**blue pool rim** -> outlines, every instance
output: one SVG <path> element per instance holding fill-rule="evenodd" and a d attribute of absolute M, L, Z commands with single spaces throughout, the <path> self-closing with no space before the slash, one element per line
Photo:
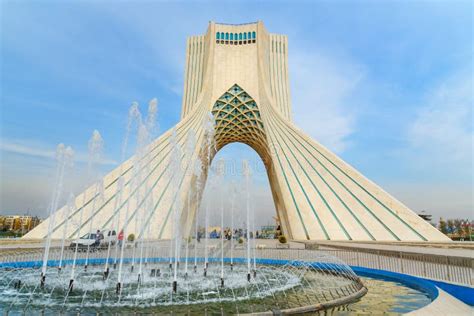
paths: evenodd
<path fill-rule="evenodd" d="M 400 273 L 383 270 L 374 269 L 355 266 L 350 266 L 356 274 L 360 276 L 365 276 L 390 281 L 396 281 L 415 289 L 421 290 L 429 294 L 433 301 L 438 295 L 438 287 L 455 297 L 466 304 L 474 307 L 474 288 L 466 286 L 418 277 Z M 434 292 L 436 294 L 433 299 Z"/>
<path fill-rule="evenodd" d="M 474 306 L 474 288 L 445 282 L 428 279 L 390 271 L 354 266 L 349 266 L 357 275 L 387 281 L 398 282 L 409 287 L 426 293 L 433 302 L 439 295 L 438 287 L 470 306 Z M 284 265 L 290 263 L 312 264 L 310 265 L 321 269 L 328 270 L 327 264 L 318 262 L 310 262 L 295 260 L 271 259 L 265 259 L 259 258 L 255 260 L 258 264 L 271 265 Z M 43 261 L 26 261 L 24 262 L 10 262 L 0 263 L 0 268 L 38 268 L 42 266 Z M 93 265 L 105 264 L 106 258 L 94 258 L 88 260 L 88 264 Z M 148 262 L 168 262 L 170 258 L 148 258 Z M 59 260 L 49 260 L 47 264 L 50 267 L 54 267 L 59 266 Z M 232 261 L 236 263 L 245 263 L 247 258 L 233 258 Z M 84 265 L 87 259 L 76 259 L 76 265 Z M 220 262 L 221 258 L 208 258 L 208 262 Z M 63 266 L 72 264 L 73 260 L 69 259 L 62 262 Z M 122 263 L 130 263 L 133 258 L 124 258 Z M 224 258 L 224 262 L 231 263 L 231 258 Z M 114 259 L 109 258 L 109 264 L 113 264 Z M 204 258 L 198 258 L 198 262 L 204 262 Z"/>

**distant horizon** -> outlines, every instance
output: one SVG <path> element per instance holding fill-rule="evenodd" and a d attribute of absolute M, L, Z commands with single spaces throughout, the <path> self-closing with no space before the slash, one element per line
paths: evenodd
<path fill-rule="evenodd" d="M 0 214 L 0 216 L 35 216 L 42 220 L 47 218 L 47 216 L 43 217 L 34 213 L 33 214 L 27 213 L 22 214 L 17 212 L 11 211 L 6 210 L 4 214 Z M 451 217 L 444 217 L 443 216 L 436 218 L 432 218 L 431 222 L 430 220 L 429 222 L 433 224 L 439 224 L 440 219 L 447 220 L 457 220 L 455 219 L 463 220 L 467 220 L 470 222 L 474 222 L 474 218 Z M 273 218 L 274 217 L 269 217 L 267 223 L 268 224 L 261 224 L 260 226 L 270 225 L 269 223 Z M 431 215 L 433 214 L 419 212 L 417 215 Z M 219 210 L 213 210 L 217 212 Z M 216 223 L 214 226 L 218 226 Z M 212 214 L 212 209 L 211 212 Z"/>

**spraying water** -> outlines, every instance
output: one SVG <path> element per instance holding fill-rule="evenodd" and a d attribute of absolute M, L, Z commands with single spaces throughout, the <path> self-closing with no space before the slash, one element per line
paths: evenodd
<path fill-rule="evenodd" d="M 242 164 L 242 168 L 245 181 L 246 189 L 246 228 L 247 250 L 247 279 L 250 283 L 251 273 L 251 266 L 250 257 L 251 259 L 250 250 L 250 235 L 249 237 L 250 231 L 250 207 L 249 203 L 250 197 L 249 191 L 250 193 L 250 178 L 251 172 L 250 167 L 247 160 L 243 160 Z"/>
<path fill-rule="evenodd" d="M 92 231 L 94 215 L 97 206 L 102 204 L 105 198 L 105 190 L 104 185 L 102 180 L 97 180 L 95 187 L 95 192 L 89 218 L 90 219 L 88 231 L 91 234 L 95 233 Z M 87 246 L 87 249 L 84 269 L 87 270 L 88 266 L 89 258 L 91 250 L 91 246 L 96 247 L 100 247 L 100 233 L 98 230 L 96 233 L 96 242 L 94 245 L 89 243 Z"/>
<path fill-rule="evenodd" d="M 224 194 L 221 193 L 220 203 L 221 227 L 221 241 L 221 287 L 225 286 L 224 285 Z M 218 166 L 217 170 L 218 180 L 220 184 L 221 188 L 222 188 L 224 184 L 225 166 L 225 160 L 221 158 L 218 162 Z"/>
<path fill-rule="evenodd" d="M 231 271 L 233 268 L 233 258 L 234 238 L 234 211 L 235 193 L 235 184 L 232 180 L 231 185 L 231 235 L 230 233 L 231 239 L 230 262 Z"/>
<path fill-rule="evenodd" d="M 206 204 L 204 218 L 205 216 L 205 220 L 204 227 L 205 225 L 204 238 L 204 259 L 204 276 L 207 276 L 207 271 L 209 263 L 208 261 L 209 253 L 208 240 L 210 236 L 209 235 L 209 215 L 210 203 L 211 197 L 210 199 L 210 194 L 208 193 L 206 197 Z M 208 188 L 209 192 L 213 192 L 213 183 L 212 179 L 208 179 Z M 208 178 L 210 178 L 209 175 Z M 211 172 L 210 170 L 209 173 Z"/>
<path fill-rule="evenodd" d="M 151 191 L 146 201 L 146 207 L 147 213 L 146 218 L 150 219 L 149 220 L 143 229 L 144 238 L 146 239 L 150 239 L 151 227 L 151 222 L 152 224 L 151 217 L 153 213 L 154 205 L 153 191 L 152 193 Z M 148 261 L 148 254 L 150 250 L 149 246 L 145 248 L 145 257 L 144 262 L 145 266 L 147 265 Z M 148 169 L 147 168 L 147 173 L 149 173 Z M 155 250 L 155 247 L 153 247 L 153 250 Z"/>
<path fill-rule="evenodd" d="M 114 217 L 112 222 L 114 223 L 114 227 L 117 229 L 119 226 L 119 216 L 117 216 L 117 210 L 122 200 L 122 192 L 124 184 L 124 180 L 122 176 L 120 176 L 117 181 L 117 194 L 115 199 L 114 210 Z M 107 247 L 107 257 L 105 262 L 104 271 L 104 279 L 107 279 L 109 274 L 109 259 L 111 254 L 112 238 L 109 238 L 108 244 Z M 118 243 L 119 245 L 118 239 L 115 243 L 115 253 L 114 266 L 116 263 L 117 257 Z M 121 233 L 117 231 L 116 233 L 118 238 L 118 235 Z"/>
<path fill-rule="evenodd" d="M 256 277 L 256 272 L 257 274 L 256 265 L 256 240 L 257 234 L 256 236 L 255 219 L 255 208 L 253 203 L 250 208 L 251 212 L 251 216 L 252 220 L 251 219 L 252 227 L 252 236 L 253 246 L 252 244 L 253 250 L 253 275 L 255 279 Z M 249 190 L 249 191 L 253 191 L 250 187 Z"/>
<path fill-rule="evenodd" d="M 70 214 L 74 212 L 76 208 L 75 205 L 75 196 L 71 193 L 68 200 L 67 205 L 66 218 L 66 222 L 64 226 L 63 231 L 61 247 L 60 259 L 58 267 L 58 270 L 61 271 L 62 267 L 62 263 L 63 259 L 65 242 L 66 238 L 66 232 L 67 234 L 70 218 Z"/>
<path fill-rule="evenodd" d="M 119 269 L 118 272 L 116 289 L 116 293 L 119 294 L 119 302 L 121 298 L 121 291 L 122 289 L 121 284 L 122 278 L 123 262 L 125 243 L 125 237 L 122 243 L 121 242 L 120 251 Z M 129 218 L 130 204 L 128 201 L 126 204 L 125 221 L 124 225 L 122 229 L 124 237 L 125 236 L 127 236 L 127 231 L 129 223 Z M 135 179 L 130 180 L 134 182 L 137 180 Z M 135 183 L 131 183 L 130 186 L 131 186 Z"/>
<path fill-rule="evenodd" d="M 137 208 L 135 211 L 135 226 L 134 231 L 137 233 L 139 230 L 139 218 L 143 218 L 143 214 L 139 214 L 144 212 L 143 204 L 141 203 L 142 199 L 142 193 L 144 188 L 145 191 L 147 190 L 146 186 L 142 185 L 142 181 L 143 169 L 146 168 L 145 158 L 145 154 L 146 146 L 148 142 L 148 133 L 145 125 L 139 122 L 137 136 L 137 149 L 136 154 L 137 158 L 136 160 L 137 164 L 133 167 L 136 173 L 137 182 L 136 180 L 137 187 L 136 188 L 135 199 L 136 203 L 135 204 Z M 136 261 L 136 250 L 137 246 L 138 238 L 135 238 L 133 242 L 132 262 L 131 271 L 133 272 Z M 144 242 L 140 242 L 142 246 Z M 142 255 L 142 247 L 140 247 Z M 140 280 L 140 272 L 138 277 Z"/>
<path fill-rule="evenodd" d="M 209 112 L 205 119 L 204 123 L 204 127 L 206 140 L 205 144 L 207 151 L 207 162 L 209 166 L 212 154 L 214 153 L 215 149 L 214 137 L 215 133 L 215 119 L 212 113 Z M 208 242 L 209 212 L 209 205 L 210 201 L 208 197 L 205 210 L 205 254 L 204 271 L 204 275 L 207 276 L 208 260 Z M 211 183 L 208 185 L 211 186 Z"/>
<path fill-rule="evenodd" d="M 151 141 L 158 130 L 157 124 L 156 124 L 158 112 L 158 100 L 154 97 L 149 103 L 147 119 L 146 120 L 146 126 L 148 133 L 149 137 L 149 141 Z"/>
<path fill-rule="evenodd" d="M 94 170 L 100 159 L 100 155 L 102 154 L 103 144 L 102 138 L 97 130 L 94 130 L 92 135 L 88 143 L 88 157 L 86 177 L 88 182 L 91 178 L 95 181 L 97 181 Z M 75 271 L 77 258 L 77 254 L 79 249 L 79 243 L 75 242 L 75 247 L 73 260 L 68 290 L 68 294 L 73 289 L 73 285 L 75 277 Z M 81 235 L 82 224 L 83 218 L 83 214 L 86 207 L 86 190 L 83 194 L 83 198 L 82 205 L 79 216 L 79 221 L 78 226 L 76 232 L 76 239 L 79 239 Z M 95 199 L 98 190 L 98 186 L 96 184 L 95 186 L 93 198 Z M 66 295 L 65 302 L 67 298 Z M 86 189 L 87 191 L 87 184 Z"/>
<path fill-rule="evenodd" d="M 124 163 L 127 152 L 128 142 L 132 128 L 133 124 L 135 123 L 138 125 L 141 121 L 141 116 L 140 112 L 138 108 L 138 103 L 133 102 L 128 112 L 127 122 L 121 150 L 121 159 L 120 176 L 118 180 L 118 187 L 115 206 L 114 211 L 115 222 L 117 230 L 117 236 L 121 235 L 123 238 L 124 234 L 123 229 L 119 230 L 122 208 L 118 211 L 121 204 L 122 195 L 124 187 L 123 170 Z M 119 242 L 116 242 L 115 245 L 114 264 L 114 268 L 116 267 L 118 259 L 119 246 Z M 109 273 L 107 259 L 104 274 L 107 277 Z"/>
<path fill-rule="evenodd" d="M 202 167 L 202 163 L 200 159 L 197 159 L 195 162 L 193 172 L 196 179 L 195 190 L 196 200 L 198 200 L 200 192 L 201 192 L 201 183 Z M 194 272 L 197 272 L 197 252 L 199 236 L 198 225 L 199 209 L 200 209 L 199 205 L 197 205 L 196 210 L 196 212 L 194 216 L 195 220 L 195 233 L 194 254 Z"/>
<path fill-rule="evenodd" d="M 125 211 L 125 221 L 123 227 L 120 231 L 123 233 L 124 239 L 120 247 L 120 254 L 119 269 L 117 278 L 116 293 L 119 294 L 119 301 L 121 300 L 122 286 L 122 280 L 123 260 L 125 244 L 125 236 L 128 236 L 128 227 L 130 223 L 130 200 L 132 199 L 132 195 L 127 200 Z M 133 187 L 140 185 L 138 177 L 140 170 L 141 145 L 139 139 L 137 140 L 136 154 L 133 159 L 133 173 L 131 181 L 130 179 L 129 191 L 131 195 Z M 137 130 L 142 125 L 142 119 L 141 114 L 139 110 L 137 102 L 133 102 L 131 107 L 129 111 L 129 123 L 127 126 L 129 129 L 126 134 L 126 138 L 124 142 L 123 150 L 127 149 L 124 145 L 128 143 L 128 138 L 133 122 L 137 122 Z M 137 138 L 140 138 L 138 134 L 141 134 L 137 131 Z"/>
<path fill-rule="evenodd" d="M 75 245 L 74 255 L 72 265 L 70 279 L 68 289 L 68 293 L 73 290 L 73 286 L 75 275 L 75 270 L 77 257 L 78 251 L 79 243 L 76 242 Z M 80 212 L 78 226 L 76 234 L 76 239 L 80 238 L 80 229 L 82 225 L 83 213 L 84 206 L 85 204 L 83 200 L 83 205 Z M 66 301 L 67 299 L 67 294 L 65 300 Z M 84 195 L 85 197 L 85 192 Z"/>
<path fill-rule="evenodd" d="M 181 236 L 180 227 L 180 207 L 179 184 L 181 176 L 181 162 L 182 150 L 177 138 L 176 130 L 174 128 L 172 135 L 170 142 L 171 142 L 172 149 L 170 157 L 171 160 L 169 166 L 171 174 L 171 179 L 172 187 L 175 188 L 174 196 L 174 200 L 172 204 L 173 210 L 173 226 L 172 233 L 175 238 L 171 238 L 174 244 L 174 254 L 175 258 L 174 262 L 173 285 L 173 292 L 176 292 L 177 288 L 177 271 L 179 263 L 179 253 Z"/>
<path fill-rule="evenodd" d="M 122 145 L 122 150 L 121 155 L 122 161 L 124 161 L 126 154 L 128 146 L 128 142 L 130 135 L 131 130 L 134 122 L 139 123 L 137 122 L 141 122 L 141 114 L 139 110 L 138 103 L 134 101 L 129 109 L 127 123 L 126 127 L 126 131 Z"/>
<path fill-rule="evenodd" d="M 136 102 L 132 105 L 122 151 L 123 162 L 133 121 L 137 121 L 137 147 L 133 163 L 133 174 L 130 181 L 128 200 L 135 198 L 136 210 L 130 215 L 130 205 L 127 201 L 124 229 L 125 232 L 135 215 L 135 231 L 138 235 L 140 247 L 138 281 L 138 287 L 130 285 L 132 274 L 124 275 L 124 283 L 131 286 L 121 287 L 125 242 L 121 245 L 120 265 L 117 277 L 118 303 L 109 293 L 111 283 L 106 281 L 112 241 L 110 237 L 105 263 L 104 282 L 95 280 L 103 267 L 92 265 L 88 273 L 79 273 L 76 282 L 77 291 L 70 298 L 72 305 L 66 305 L 68 296 L 71 291 L 77 257 L 77 242 L 73 261 L 69 288 L 62 288 L 58 285 L 67 274 L 58 274 L 50 290 L 34 293 L 39 286 L 33 274 L 34 288 L 29 281 L 29 270 L 13 269 L 0 272 L 6 282 L 0 282 L 0 287 L 7 288 L 14 282 L 15 291 L 4 291 L 8 295 L 16 295 L 9 308 L 22 298 L 24 293 L 31 293 L 23 313 L 27 312 L 30 301 L 43 299 L 54 305 L 64 298 L 63 308 L 77 307 L 80 299 L 79 311 L 98 303 L 98 291 L 102 291 L 100 306 L 148 305 L 152 306 L 169 305 L 163 288 L 173 279 L 172 304 L 183 305 L 213 304 L 219 302 L 224 313 L 223 304 L 243 302 L 251 298 L 251 312 L 255 312 L 253 302 L 272 297 L 277 307 L 281 310 L 280 301 L 296 293 L 295 288 L 309 299 L 308 295 L 327 282 L 328 270 L 334 278 L 345 269 L 338 261 L 332 266 L 325 256 L 314 258 L 315 262 L 322 262 L 326 268 L 321 269 L 311 265 L 305 266 L 299 261 L 278 268 L 262 266 L 256 279 L 256 251 L 255 208 L 251 206 L 250 196 L 251 186 L 251 169 L 247 161 L 243 161 L 243 171 L 246 194 L 246 211 L 247 263 L 236 264 L 234 272 L 226 274 L 224 262 L 224 240 L 225 236 L 224 217 L 224 193 L 220 198 L 220 265 L 208 266 L 209 198 L 206 210 L 206 225 L 205 270 L 209 275 L 195 275 L 188 280 L 189 239 L 186 235 L 185 272 L 186 283 L 184 291 L 177 292 L 178 273 L 182 238 L 181 217 L 179 184 L 182 174 L 182 152 L 175 129 L 171 137 L 170 181 L 175 189 L 172 205 L 173 223 L 171 233 L 171 247 L 174 251 L 174 273 L 167 278 L 141 279 L 143 261 L 166 257 L 166 249 L 156 256 L 144 254 L 144 240 L 149 232 L 152 212 L 153 196 L 149 190 L 148 179 L 142 179 L 142 173 L 149 173 L 151 151 L 148 146 L 151 141 L 151 134 L 154 129 L 158 102 L 154 99 L 150 101 L 147 119 L 143 124 Z M 42 286 L 48 263 L 48 255 L 57 207 L 61 194 L 65 170 L 72 160 L 72 150 L 61 145 L 58 149 L 58 163 L 55 179 L 55 186 L 50 207 L 50 219 L 42 269 Z M 184 156 L 187 168 L 192 165 L 192 180 L 185 207 L 188 215 L 192 214 L 192 201 L 198 200 L 197 196 L 201 194 L 202 172 L 201 157 L 193 161 L 196 143 L 195 135 L 191 130 L 187 136 Z M 91 203 L 89 224 L 92 228 L 96 201 L 104 202 L 104 183 L 98 180 L 86 196 L 92 199 L 85 204 L 86 194 L 81 209 L 77 237 L 79 238 L 82 228 L 82 217 L 86 205 Z M 93 166 L 99 162 L 103 144 L 99 133 L 95 130 L 89 144 L 88 177 L 92 172 Z M 117 179 L 114 214 L 110 222 L 119 229 L 122 196 L 125 180 L 121 169 Z M 60 271 L 63 264 L 64 248 L 71 213 L 76 211 L 76 199 L 71 194 L 64 213 L 66 217 L 58 266 Z M 206 152 L 208 165 L 215 150 L 213 116 L 209 115 L 206 121 Z M 230 271 L 233 271 L 234 207 L 236 193 L 233 183 L 231 189 L 231 232 Z M 347 280 L 359 280 L 354 274 L 339 278 L 338 283 L 329 282 L 332 288 L 340 286 L 343 295 L 354 287 Z M 217 180 L 210 184 L 223 186 L 225 175 L 225 161 L 220 159 L 212 172 L 216 172 Z M 195 270 L 197 265 L 198 213 L 196 208 L 195 223 L 196 240 L 194 254 Z M 220 274 L 222 288 L 225 274 L 229 289 L 219 289 L 215 278 Z M 218 262 L 218 251 L 211 251 L 214 261 Z M 104 260 L 103 253 L 97 253 L 94 260 Z M 253 260 L 254 281 L 249 285 Z M 25 273 L 21 280 L 15 280 L 18 272 Z M 136 259 L 134 247 L 133 251 L 132 270 Z M 293 297 L 282 303 L 295 303 Z M 268 306 L 266 302 L 261 306 L 267 311 Z M 315 297 L 316 302 L 321 304 L 320 297 Z M 250 253 L 253 243 L 253 259 Z M 321 279 L 313 278 L 321 273 Z M 242 277 L 247 272 L 247 281 Z M 62 289 L 66 295 L 61 297 Z M 211 192 L 216 187 L 209 187 Z M 86 264 L 89 257 L 88 249 Z"/>
<path fill-rule="evenodd" d="M 57 166 L 55 180 L 55 184 L 51 201 L 49 212 L 49 217 L 50 219 L 48 227 L 48 232 L 46 240 L 45 249 L 43 259 L 40 287 L 44 287 L 48 260 L 51 243 L 52 234 L 52 230 L 54 226 L 55 222 L 55 218 L 56 212 L 61 194 L 62 193 L 64 176 L 66 167 L 72 166 L 73 155 L 73 151 L 71 147 L 65 147 L 64 144 L 58 144 L 56 154 Z"/>
<path fill-rule="evenodd" d="M 190 129 L 188 132 L 186 141 L 185 150 L 186 155 L 187 165 L 193 167 L 193 156 L 196 146 L 196 137 L 194 131 Z M 185 279 L 188 275 L 188 268 L 189 246 L 189 235 L 187 235 L 186 238 L 185 261 Z M 187 211 L 188 217 L 191 213 L 191 209 L 192 207 L 191 203 L 195 190 L 196 189 L 191 186 L 191 190 L 187 195 Z M 191 179 L 191 184 L 192 186 L 192 181 L 193 175 L 189 178 Z M 193 168 L 191 172 L 194 172 Z"/>
<path fill-rule="evenodd" d="M 140 255 L 139 266 L 138 281 L 141 285 L 143 270 L 144 243 L 146 235 L 149 231 L 150 223 L 145 223 L 145 219 L 150 217 L 153 203 L 153 196 L 152 192 L 149 192 L 149 179 L 144 180 L 144 191 L 147 196 L 145 201 L 143 201 L 141 221 L 142 232 L 139 236 L 140 240 Z M 157 109 L 157 99 L 155 98 L 149 102 L 148 113 L 146 120 L 145 125 L 140 127 L 142 132 L 139 132 L 139 138 L 143 143 L 143 158 L 150 156 L 149 145 L 152 139 L 152 136 L 155 132 Z M 145 174 L 149 174 L 150 165 L 150 161 L 143 159 L 145 168 Z M 145 265 L 147 260 L 145 259 Z"/>
<path fill-rule="evenodd" d="M 101 158 L 103 150 L 104 143 L 102 138 L 100 134 L 97 130 L 94 130 L 91 138 L 88 145 L 90 155 L 92 160 L 94 164 L 98 164 Z M 104 197 L 104 186 L 99 173 L 95 174 L 96 182 L 96 187 L 99 194 L 99 200 L 102 200 Z M 90 213 L 89 233 L 92 233 L 93 224 L 95 216 L 94 215 L 96 209 L 97 203 L 97 198 L 94 198 L 92 206 Z M 85 269 L 87 269 L 90 252 L 90 244 L 88 244 L 85 265 Z"/>
<path fill-rule="evenodd" d="M 174 159 L 173 155 L 176 155 L 175 148 L 176 150 L 176 145 L 178 141 L 177 138 L 176 128 L 174 128 L 171 132 L 170 138 L 169 142 L 171 147 L 170 160 L 168 170 L 169 168 L 169 176 L 170 182 L 173 182 L 176 175 L 174 169 L 177 167 L 173 166 L 172 167 L 173 161 L 175 165 L 176 163 L 176 159 Z M 171 271 L 173 263 L 174 241 L 173 236 L 175 228 L 173 226 L 170 232 L 169 256 L 169 267 Z M 174 216 L 173 217 L 172 225 L 174 225 Z M 173 214 L 174 215 L 174 211 Z"/>

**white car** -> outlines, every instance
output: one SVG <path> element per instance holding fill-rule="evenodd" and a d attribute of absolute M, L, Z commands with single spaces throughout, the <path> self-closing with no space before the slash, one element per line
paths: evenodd
<path fill-rule="evenodd" d="M 103 247 L 108 247 L 109 241 L 111 245 L 115 245 L 115 244 L 117 241 L 117 234 L 115 230 L 109 230 L 107 229 L 100 232 L 101 233 L 101 237 L 100 246 Z"/>
<path fill-rule="evenodd" d="M 72 241 L 69 247 L 70 249 L 75 251 L 76 246 L 79 252 L 84 251 L 85 251 L 89 248 L 91 250 L 95 251 L 100 245 L 100 240 L 98 243 L 97 234 L 95 233 L 88 233 L 77 239 L 73 241 Z"/>
<path fill-rule="evenodd" d="M 99 232 L 99 236 L 97 238 L 97 233 L 90 233 L 86 234 L 80 238 L 73 241 L 69 246 L 71 250 L 75 250 L 77 244 L 78 251 L 85 251 L 88 249 L 94 251 L 100 248 L 107 248 L 109 244 L 114 245 L 117 241 L 117 235 L 115 230 L 104 230 Z"/>

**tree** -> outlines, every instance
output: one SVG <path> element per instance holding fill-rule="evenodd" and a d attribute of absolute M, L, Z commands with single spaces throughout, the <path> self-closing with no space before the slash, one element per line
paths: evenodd
<path fill-rule="evenodd" d="M 452 222 L 454 222 L 454 227 L 455 233 L 456 233 L 460 236 L 464 235 L 463 234 L 463 221 L 460 219 L 456 219 Z"/>
<path fill-rule="evenodd" d="M 281 234 L 278 238 L 279 242 L 283 244 L 286 244 L 287 243 L 287 239 L 286 236 L 282 235 Z"/>
<path fill-rule="evenodd" d="M 452 219 L 448 219 L 447 222 L 447 228 L 448 232 L 452 234 L 453 233 L 454 233 L 455 226 L 454 225 L 454 221 Z"/>
<path fill-rule="evenodd" d="M 471 238 L 472 230 L 471 223 L 467 219 L 464 223 L 464 228 L 463 226 L 464 230 L 463 228 L 465 238 L 471 239 L 469 238 Z"/>
<path fill-rule="evenodd" d="M 443 234 L 447 234 L 448 232 L 447 225 L 446 221 L 442 218 L 441 217 L 439 221 L 439 226 L 438 228 Z"/>

